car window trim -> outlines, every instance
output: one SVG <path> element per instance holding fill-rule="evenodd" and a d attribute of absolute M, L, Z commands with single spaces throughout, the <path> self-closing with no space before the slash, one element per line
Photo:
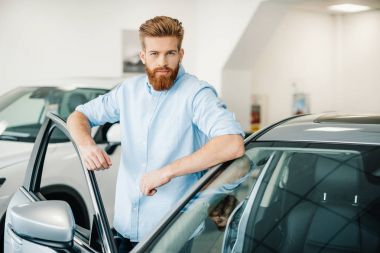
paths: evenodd
<path fill-rule="evenodd" d="M 23 186 L 29 193 L 33 193 L 39 191 L 39 187 L 36 186 L 40 184 L 42 169 L 47 147 L 49 143 L 50 135 L 56 127 L 64 133 L 69 139 L 73 145 L 80 160 L 81 165 L 85 175 L 92 202 L 94 207 L 95 214 L 94 216 L 98 221 L 100 225 L 100 229 L 98 230 L 102 239 L 105 252 L 110 253 L 116 253 L 117 251 L 112 232 L 109 224 L 96 180 L 94 172 L 86 169 L 81 158 L 79 151 L 66 126 L 66 122 L 58 116 L 52 113 L 48 113 L 47 118 L 43 124 L 37 136 L 36 140 L 28 166 Z M 35 196 L 37 200 L 39 198 Z"/>
<path fill-rule="evenodd" d="M 274 169 L 278 166 L 278 162 L 282 156 L 278 152 L 274 151 L 273 152 L 270 157 L 259 176 L 250 194 L 243 212 L 240 219 L 237 232 L 236 241 L 233 247 L 232 251 L 236 250 L 238 252 L 242 252 L 244 245 L 244 235 L 245 235 L 250 215 L 254 206 L 255 201 L 258 194 L 263 181 L 266 175 L 269 168 Z"/>

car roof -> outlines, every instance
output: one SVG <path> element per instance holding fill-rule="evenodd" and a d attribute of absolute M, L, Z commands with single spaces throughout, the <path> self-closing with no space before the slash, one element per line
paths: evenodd
<path fill-rule="evenodd" d="M 54 79 L 42 80 L 34 82 L 25 83 L 20 87 L 54 87 L 69 90 L 79 88 L 90 88 L 107 89 L 109 90 L 125 80 L 126 78 L 136 76 L 134 75 L 129 75 L 118 77 L 74 77 L 70 78 Z"/>
<path fill-rule="evenodd" d="M 380 115 L 348 114 L 327 113 L 327 114 L 304 115 L 286 120 L 279 124 L 275 125 L 256 139 L 259 141 L 294 141 L 317 142 L 345 143 L 360 144 L 380 145 Z"/>

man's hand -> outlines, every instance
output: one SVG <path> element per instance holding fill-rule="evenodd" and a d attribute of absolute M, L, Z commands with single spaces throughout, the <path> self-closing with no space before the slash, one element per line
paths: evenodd
<path fill-rule="evenodd" d="M 79 150 L 82 159 L 85 166 L 88 170 L 97 170 L 108 169 L 112 164 L 112 163 L 109 157 L 101 148 L 97 147 L 95 142 L 91 136 L 91 132 L 89 123 L 87 118 L 82 112 L 75 111 L 67 118 L 67 126 L 71 135 L 75 142 Z"/>
<path fill-rule="evenodd" d="M 147 196 L 152 196 L 157 192 L 156 188 L 170 182 L 171 178 L 169 175 L 167 166 L 165 168 L 148 172 L 143 175 L 140 182 L 140 189 L 143 194 Z"/>
<path fill-rule="evenodd" d="M 209 214 L 209 215 L 211 219 L 217 226 L 219 230 L 223 230 L 226 227 L 228 219 L 230 215 L 234 209 L 238 201 L 235 197 L 231 195 L 227 195 Z"/>
<path fill-rule="evenodd" d="M 112 164 L 111 160 L 105 151 L 104 151 L 100 148 L 94 144 L 93 145 L 89 145 L 81 146 L 78 147 L 85 165 L 88 170 L 99 170 L 108 169 Z"/>

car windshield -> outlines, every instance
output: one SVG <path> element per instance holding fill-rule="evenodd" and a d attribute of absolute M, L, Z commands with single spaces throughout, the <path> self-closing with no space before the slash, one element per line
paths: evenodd
<path fill-rule="evenodd" d="M 272 142 L 253 142 L 247 146 L 245 155 L 224 167 L 204 185 L 202 189 L 194 194 L 166 225 L 162 226 L 146 245 L 143 251 L 152 252 L 333 252 L 337 249 L 351 252 L 378 252 L 380 243 L 380 147 L 372 146 L 357 146 L 351 145 Z"/>
<path fill-rule="evenodd" d="M 60 89 L 56 87 L 24 87 L 15 89 L 1 96 L 0 97 L 0 140 L 4 140 L 28 142 L 34 142 L 40 127 L 44 120 L 47 113 L 50 112 L 54 113 L 67 120 L 68 115 L 74 110 L 77 105 L 84 103 L 108 91 L 105 89 L 83 88 L 71 89 Z"/>

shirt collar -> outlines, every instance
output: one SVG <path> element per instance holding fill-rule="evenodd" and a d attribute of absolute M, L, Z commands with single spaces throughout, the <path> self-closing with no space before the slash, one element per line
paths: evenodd
<path fill-rule="evenodd" d="M 154 90 L 153 86 L 149 83 L 149 80 L 147 74 L 145 80 L 145 81 L 147 89 L 148 92 L 153 95 L 158 95 L 162 93 L 166 93 L 168 91 L 158 91 Z M 171 86 L 171 90 L 181 77 L 186 73 L 184 68 L 183 68 L 182 64 L 179 64 L 179 68 L 176 79 L 175 78 L 174 83 L 172 87 Z"/>

